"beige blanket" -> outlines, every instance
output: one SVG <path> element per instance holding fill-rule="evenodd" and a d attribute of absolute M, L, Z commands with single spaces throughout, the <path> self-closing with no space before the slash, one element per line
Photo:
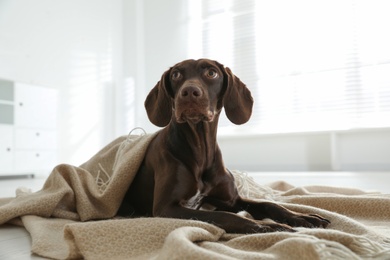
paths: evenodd
<path fill-rule="evenodd" d="M 79 167 L 68 165 L 58 165 L 48 178 L 42 190 L 34 193 L 19 189 L 15 198 L 0 199 L 0 224 L 11 223 L 23 225 L 31 235 L 33 253 L 46 257 L 60 259 L 252 259 L 390 259 L 390 195 L 367 193 L 353 189 L 322 187 L 313 187 L 297 188 L 283 182 L 275 183 L 269 186 L 259 185 L 242 173 L 234 171 L 236 182 L 242 196 L 261 200 L 266 199 L 278 202 L 290 209 L 300 212 L 318 213 L 331 220 L 331 225 L 326 229 L 317 229 L 297 228 L 298 232 L 294 233 L 281 232 L 261 234 L 228 234 L 223 230 L 213 225 L 193 220 L 187 220 L 152 218 L 122 219 L 115 217 L 116 211 L 142 160 L 146 149 L 154 135 L 120 137 L 103 149 L 87 162 Z"/>

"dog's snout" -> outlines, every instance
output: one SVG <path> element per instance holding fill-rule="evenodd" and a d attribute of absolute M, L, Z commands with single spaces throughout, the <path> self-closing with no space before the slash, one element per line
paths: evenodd
<path fill-rule="evenodd" d="M 190 97 L 197 98 L 198 98 L 202 96 L 202 91 L 199 87 L 193 86 L 187 86 L 182 89 L 180 93 L 182 97 L 187 97 L 192 98 Z"/>

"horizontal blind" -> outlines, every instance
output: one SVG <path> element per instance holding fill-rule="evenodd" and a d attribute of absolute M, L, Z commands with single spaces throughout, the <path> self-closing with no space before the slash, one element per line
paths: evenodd
<path fill-rule="evenodd" d="M 255 100 L 253 115 L 249 123 L 238 128 L 242 132 L 246 127 L 248 131 L 263 132 L 284 132 L 345 129 L 390 126 L 390 59 L 390 38 L 388 34 L 390 23 L 390 16 L 386 13 L 390 6 L 390 2 L 385 0 L 343 0 L 314 1 L 310 0 L 282 1 L 239 0 L 204 0 L 195 2 L 199 9 L 195 18 L 202 31 L 198 38 L 201 56 L 217 60 L 229 67 L 251 90 Z M 225 117 L 221 117 L 222 132 L 235 131 L 235 127 Z"/>

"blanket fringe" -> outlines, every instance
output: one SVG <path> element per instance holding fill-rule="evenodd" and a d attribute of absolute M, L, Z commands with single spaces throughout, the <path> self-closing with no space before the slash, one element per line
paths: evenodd
<path fill-rule="evenodd" d="M 259 185 L 253 178 L 249 176 L 247 172 L 243 172 L 236 170 L 231 170 L 233 171 L 228 170 L 234 177 L 236 186 L 240 195 L 241 196 L 245 198 L 265 199 L 270 200 L 274 200 L 274 199 L 272 195 L 274 192 L 271 188 L 263 185 Z"/>
<path fill-rule="evenodd" d="M 98 163 L 99 169 L 95 180 L 97 185 L 100 192 L 102 192 L 106 189 L 108 185 L 111 180 L 111 175 L 105 170 L 101 164 L 102 163 Z M 100 176 L 101 174 L 102 171 L 105 174 L 104 179 Z M 106 179 L 106 181 L 103 180 Z"/>
<path fill-rule="evenodd" d="M 249 177 L 247 173 L 245 172 L 240 172 L 236 170 L 232 171 L 229 171 L 234 175 L 236 186 L 241 196 L 248 198 L 250 195 L 250 190 L 257 187 L 255 186 L 258 185 L 254 182 L 253 178 Z"/>
<path fill-rule="evenodd" d="M 348 244 L 348 248 L 341 243 L 327 240 L 320 240 L 315 243 L 315 249 L 319 255 L 320 259 L 363 259 L 390 259 L 390 249 L 383 246 L 377 243 L 363 237 L 355 238 L 351 244 Z"/>
<path fill-rule="evenodd" d="M 118 162 L 119 158 L 122 154 L 123 149 L 130 143 L 134 141 L 135 140 L 134 136 L 142 137 L 142 136 L 146 135 L 146 131 L 142 128 L 140 127 L 136 127 L 131 130 L 127 136 L 127 137 L 120 145 L 116 154 L 113 166 L 111 170 L 113 172 Z M 110 182 L 112 178 L 112 174 L 109 174 L 103 167 L 100 163 L 98 165 L 100 169 L 97 174 L 95 181 L 98 187 L 100 192 L 104 192 Z M 134 132 L 139 130 L 143 131 L 142 132 L 142 133 L 138 135 L 133 135 Z M 105 174 L 102 177 L 101 174 Z"/>
<path fill-rule="evenodd" d="M 140 130 L 143 132 L 137 136 L 140 137 L 141 137 L 147 134 L 145 130 L 143 128 L 139 127 L 135 127 L 128 133 L 127 138 L 123 141 L 119 147 L 115 157 L 114 163 L 112 169 L 113 170 L 116 166 L 118 162 L 118 160 L 121 154 L 122 154 L 122 150 L 130 143 L 134 141 L 134 138 L 131 138 L 135 136 L 136 135 L 132 135 L 134 131 Z"/>
<path fill-rule="evenodd" d="M 335 242 L 323 240 L 320 240 L 315 243 L 314 247 L 318 254 L 319 254 L 319 258 L 325 260 L 344 259 L 359 260 L 360 258 L 355 254 L 347 248 L 341 244 Z"/>
<path fill-rule="evenodd" d="M 378 243 L 372 241 L 366 238 L 362 237 L 358 238 L 355 238 L 353 243 L 350 246 L 353 251 L 358 252 L 360 256 L 361 255 L 365 257 L 379 259 L 390 259 L 390 248 L 385 248 L 389 246 L 387 245 L 382 245 Z"/>

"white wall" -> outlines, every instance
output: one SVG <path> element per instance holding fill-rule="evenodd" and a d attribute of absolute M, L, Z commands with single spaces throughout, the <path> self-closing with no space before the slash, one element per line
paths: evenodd
<path fill-rule="evenodd" d="M 32 1 L 26 0 L 2 0 L 0 4 L 0 78 L 39 85 L 59 90 L 58 118 L 59 140 L 59 163 L 79 164 L 86 160 L 104 145 L 117 136 L 125 134 L 135 126 L 141 126 L 150 132 L 157 130 L 147 119 L 143 104 L 146 95 L 160 78 L 163 72 L 175 63 L 187 58 L 186 27 L 177 27 L 178 22 L 186 18 L 186 8 L 185 1 L 175 0 L 166 1 L 152 0 L 74 0 L 61 1 L 41 0 Z"/>
<path fill-rule="evenodd" d="M 223 152 L 224 159 L 226 164 L 229 168 L 251 171 L 365 171 L 390 171 L 390 129 L 378 129 L 376 130 L 359 130 L 332 132 L 304 133 L 286 134 L 252 135 L 247 137 L 233 136 L 219 136 L 219 144 Z"/>
<path fill-rule="evenodd" d="M 0 78 L 46 86 L 59 89 L 59 162 L 78 164 L 87 159 L 111 139 L 128 131 L 135 126 L 142 126 L 149 132 L 157 130 L 147 119 L 143 104 L 146 95 L 160 78 L 164 71 L 177 62 L 189 58 L 200 58 L 188 56 L 187 26 L 178 26 L 178 22 L 187 21 L 185 0 L 71 0 L 63 1 L 41 0 L 1 0 L 0 5 Z M 390 170 L 390 130 L 381 131 L 358 131 L 333 133 L 324 133 L 269 135 L 230 138 L 220 137 L 220 143 L 227 165 L 232 168 L 251 170 Z"/>
<path fill-rule="evenodd" d="M 130 1 L 124 1 L 124 72 L 126 78 L 134 80 L 136 101 L 137 105 L 135 109 L 136 117 L 134 121 L 134 126 L 140 126 L 149 132 L 156 131 L 158 128 L 154 126 L 148 121 L 143 104 L 146 96 L 159 80 L 164 72 L 176 63 L 189 58 L 187 37 L 188 33 L 187 26 L 181 24 L 186 23 L 188 18 L 186 1 L 178 0 L 170 0 L 166 1 L 156 0 L 134 0 Z"/>
<path fill-rule="evenodd" d="M 0 4 L 0 78 L 21 82 L 36 84 L 59 90 L 58 124 L 59 134 L 59 162 L 79 164 L 88 158 L 108 140 L 114 138 L 115 128 L 111 112 L 116 90 L 122 83 L 122 0 L 72 0 L 62 1 L 40 0 L 2 0 Z"/>
<path fill-rule="evenodd" d="M 294 171 L 363 170 L 390 170 L 390 129 L 376 130 L 312 133 L 262 135 L 219 137 L 219 142 L 227 166 L 238 169 L 253 171 Z M 148 92 L 160 78 L 163 72 L 169 67 L 182 60 L 189 58 L 200 58 L 188 56 L 188 48 L 189 44 L 186 40 L 189 33 L 186 27 L 178 26 L 178 22 L 188 21 L 186 14 L 187 7 L 185 1 L 175 0 L 166 1 L 154 0 L 135 0 L 125 8 L 125 19 L 135 19 L 138 25 L 134 26 L 129 23 L 125 23 L 127 43 L 125 45 L 125 67 L 126 75 L 135 79 L 138 92 L 136 96 L 138 100 L 136 125 L 144 127 L 148 132 L 156 130 L 148 121 L 143 106 L 143 101 Z"/>

